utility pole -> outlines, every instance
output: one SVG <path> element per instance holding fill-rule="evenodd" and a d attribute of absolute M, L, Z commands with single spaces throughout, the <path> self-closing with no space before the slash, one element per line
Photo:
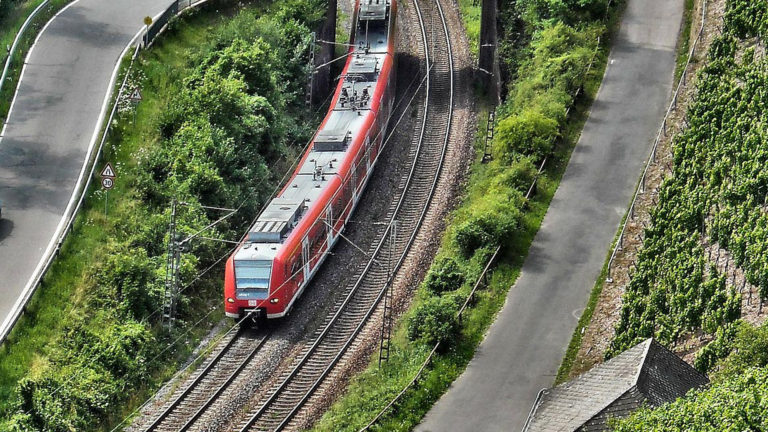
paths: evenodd
<path fill-rule="evenodd" d="M 163 325 L 166 329 L 171 330 L 175 319 L 176 302 L 178 293 L 178 276 L 180 261 L 180 251 L 176 229 L 176 219 L 177 201 L 173 198 L 169 227 L 169 234 L 166 267 L 165 290 L 164 294 L 163 315 L 162 319 Z"/>
<path fill-rule="evenodd" d="M 395 250 L 397 237 L 397 220 L 393 220 L 390 225 L 389 240 L 389 253 L 387 273 L 388 275 L 385 290 L 381 331 L 380 336 L 379 368 L 381 365 L 382 361 L 388 361 L 390 352 L 391 338 L 391 334 L 393 322 L 393 308 L 392 303 L 393 299 L 393 286 Z"/>
<path fill-rule="evenodd" d="M 177 232 L 177 206 L 187 204 L 173 199 L 172 204 L 169 228 L 169 237 L 166 267 L 166 273 L 163 312 L 163 324 L 166 329 L 171 330 L 176 316 L 176 308 L 180 291 L 179 286 L 179 274 L 181 257 L 181 253 L 188 250 L 189 242 L 193 239 L 198 237 L 205 231 L 215 226 L 233 215 L 237 210 L 233 209 L 205 206 L 199 206 L 204 209 L 228 212 L 224 216 L 209 224 L 203 228 L 183 239 L 181 234 Z M 227 243 L 238 243 L 225 240 L 204 237 L 200 237 L 206 240 L 219 241 Z"/>
<path fill-rule="evenodd" d="M 313 38 L 311 60 L 311 69 L 313 74 L 310 83 L 311 88 L 310 93 L 310 103 L 316 105 L 322 102 L 331 90 L 331 68 L 330 64 L 335 56 L 336 26 L 337 14 L 337 0 L 328 0 L 328 4 L 326 14 L 326 18 L 319 32 L 319 38 L 322 42 L 319 51 L 319 55 L 315 56 L 314 53 L 316 39 L 313 32 Z"/>
<path fill-rule="evenodd" d="M 312 31 L 311 36 L 310 50 L 309 55 L 310 55 L 309 64 L 309 70 L 307 80 L 306 103 L 309 107 L 313 104 L 313 100 L 315 83 L 315 76 L 316 72 L 315 67 L 315 57 L 316 33 Z"/>
<path fill-rule="evenodd" d="M 384 359 L 385 362 L 389 358 L 391 334 L 393 319 L 393 293 L 392 289 L 395 266 L 395 252 L 397 237 L 397 230 L 398 220 L 393 220 L 390 222 L 373 222 L 374 225 L 389 225 L 388 263 L 386 267 L 379 261 L 369 254 L 362 248 L 356 244 L 339 231 L 336 232 L 340 237 L 380 267 L 386 270 L 387 276 L 384 289 L 384 304 L 381 330 L 380 335 L 379 367 Z M 329 230 L 336 230 L 324 217 L 322 220 Z"/>
<path fill-rule="evenodd" d="M 494 138 L 495 128 L 495 113 L 496 109 L 494 106 L 489 113 L 486 131 L 486 136 L 484 148 L 484 152 L 482 162 L 485 163 L 492 159 L 492 146 Z"/>

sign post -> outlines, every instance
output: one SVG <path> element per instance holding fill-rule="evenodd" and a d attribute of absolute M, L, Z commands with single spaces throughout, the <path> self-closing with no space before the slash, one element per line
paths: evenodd
<path fill-rule="evenodd" d="M 114 187 L 114 181 L 116 177 L 116 173 L 109 161 L 101 172 L 102 181 L 101 182 L 102 186 L 105 191 L 105 217 L 108 212 L 108 191 Z"/>
<path fill-rule="evenodd" d="M 148 35 L 149 37 L 149 27 L 153 22 L 153 21 L 152 17 L 148 16 L 146 16 L 143 20 L 144 25 L 145 23 L 144 48 L 145 46 L 145 49 L 149 42 Z"/>
<path fill-rule="evenodd" d="M 133 90 L 134 91 L 130 94 L 129 99 L 133 105 L 134 112 L 133 113 L 133 124 L 135 125 L 136 121 L 136 117 L 137 109 L 139 102 L 141 102 L 143 98 L 141 94 L 140 90 L 138 87 Z"/>

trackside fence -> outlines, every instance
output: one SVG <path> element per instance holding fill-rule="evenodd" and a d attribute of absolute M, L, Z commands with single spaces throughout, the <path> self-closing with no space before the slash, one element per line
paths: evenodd
<path fill-rule="evenodd" d="M 704 0 L 702 7 L 701 25 L 696 38 L 689 52 L 688 58 L 677 86 L 659 129 L 650 153 L 634 195 L 627 214 L 623 222 L 615 245 L 607 265 L 607 273 L 606 282 L 613 283 L 612 271 L 618 252 L 622 250 L 628 223 L 634 216 L 639 197 L 645 192 L 645 186 L 650 167 L 656 160 L 657 149 L 662 139 L 667 133 L 667 122 L 672 112 L 677 109 L 677 102 L 681 91 L 687 80 L 688 69 L 696 53 L 700 41 L 702 37 L 706 22 L 707 0 Z"/>
<path fill-rule="evenodd" d="M 438 342 L 432 349 L 414 376 L 398 394 L 365 426 L 359 432 L 367 431 L 374 426 L 391 410 L 395 408 L 397 404 L 410 388 L 417 386 L 421 377 L 440 349 L 442 343 Z M 474 302 L 477 292 L 489 285 L 488 276 L 501 255 L 503 246 L 499 245 L 494 249 L 493 253 L 480 274 L 467 297 L 454 318 L 461 323 L 463 315 Z M 541 162 L 537 172 L 525 196 L 525 201 L 528 202 L 536 191 L 536 186 L 540 177 L 544 170 L 549 157 L 545 157 Z M 585 80 L 593 68 L 601 47 L 602 38 L 598 37 L 594 53 L 583 75 Z M 582 84 L 572 96 L 571 102 L 566 110 L 565 117 L 569 118 L 573 107 L 584 90 Z M 607 21 L 613 0 L 607 2 L 605 20 Z"/>
<path fill-rule="evenodd" d="M 86 159 L 88 176 L 81 176 L 72 198 L 77 197 L 77 202 L 73 209 L 68 208 L 67 212 L 64 217 L 66 221 L 64 228 L 57 237 L 55 245 L 48 255 L 43 257 L 43 263 L 31 278 L 24 292 L 17 302 L 10 316 L 0 327 L 0 344 L 4 343 L 16 323 L 23 314 L 27 304 L 49 270 L 60 251 L 66 237 L 73 228 L 76 217 L 83 205 L 88 190 L 93 180 L 97 163 L 101 156 L 105 144 L 109 136 L 113 122 L 118 110 L 119 101 L 123 99 L 126 93 L 134 90 L 127 88 L 128 79 L 133 69 L 134 64 L 141 50 L 150 46 L 161 33 L 167 29 L 168 24 L 171 19 L 192 8 L 201 6 L 212 0 L 176 0 L 163 12 L 153 19 L 153 23 L 142 30 L 131 40 L 115 66 L 118 69 L 126 53 L 130 52 L 131 47 L 134 47 L 130 62 L 124 73 L 124 77 L 117 93 L 113 98 L 112 105 L 97 147 L 91 149 Z"/>

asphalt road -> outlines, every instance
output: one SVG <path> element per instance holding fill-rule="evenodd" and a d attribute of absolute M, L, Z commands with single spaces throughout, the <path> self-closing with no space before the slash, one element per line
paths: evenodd
<path fill-rule="evenodd" d="M 125 47 L 142 28 L 144 16 L 155 16 L 169 5 L 171 0 L 77 0 L 52 20 L 40 35 L 29 56 L 19 89 L 0 142 L 0 198 L 4 206 L 0 223 L 0 323 L 5 321 L 41 260 L 60 224 L 77 182 L 101 115 L 115 67 Z"/>
<path fill-rule="evenodd" d="M 671 94 L 675 61 L 675 47 L 682 18 L 683 0 L 629 0 L 601 87 L 581 137 L 540 229 L 534 240 L 518 281 L 510 290 L 504 307 L 467 369 L 431 410 L 416 430 L 437 432 L 464 431 L 521 431 L 539 389 L 551 386 L 572 334 L 605 259 L 608 250 L 633 193 Z"/>

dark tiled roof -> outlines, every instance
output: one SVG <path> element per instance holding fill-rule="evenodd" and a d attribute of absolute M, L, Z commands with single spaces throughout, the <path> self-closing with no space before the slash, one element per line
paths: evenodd
<path fill-rule="evenodd" d="M 608 430 L 607 420 L 612 417 L 624 417 L 646 402 L 653 406 L 672 400 L 685 394 L 690 389 L 708 383 L 707 378 L 661 345 L 649 339 L 643 342 L 572 380 L 554 388 L 543 390 L 537 398 L 523 432 L 564 432 L 581 431 L 590 432 Z"/>

